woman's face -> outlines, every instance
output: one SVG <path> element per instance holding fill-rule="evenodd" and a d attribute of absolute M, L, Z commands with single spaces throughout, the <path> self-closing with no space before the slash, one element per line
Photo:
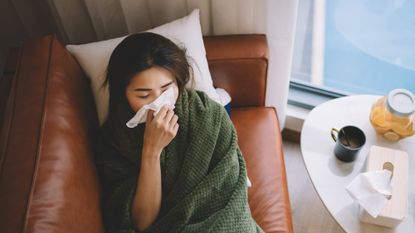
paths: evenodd
<path fill-rule="evenodd" d="M 176 78 L 167 69 L 160 67 L 152 67 L 136 74 L 131 80 L 129 84 L 126 89 L 126 97 L 129 104 L 133 111 L 136 112 L 143 106 L 152 102 L 160 96 L 167 88 L 172 87 L 174 92 L 175 98 L 177 101 L 178 93 L 178 88 Z"/>

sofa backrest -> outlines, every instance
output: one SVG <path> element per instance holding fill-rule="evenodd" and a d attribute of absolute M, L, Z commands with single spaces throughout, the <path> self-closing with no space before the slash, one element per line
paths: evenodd
<path fill-rule="evenodd" d="M 210 36 L 204 37 L 204 42 L 206 49 L 207 57 L 211 74 L 214 82 L 214 86 L 223 88 L 229 92 L 232 98 L 231 104 L 233 107 L 252 106 L 265 106 L 266 85 L 268 62 L 268 49 L 265 35 L 226 35 L 224 36 Z"/>

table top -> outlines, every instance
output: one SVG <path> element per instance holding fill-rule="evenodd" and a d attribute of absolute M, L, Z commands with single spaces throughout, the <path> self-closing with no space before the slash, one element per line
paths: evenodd
<path fill-rule="evenodd" d="M 324 103 L 314 108 L 309 114 L 304 123 L 301 135 L 301 149 L 306 168 L 316 190 L 322 201 L 331 214 L 343 229 L 349 233 L 386 233 L 415 232 L 415 163 L 415 136 L 409 137 L 396 142 L 390 142 L 377 134 L 371 125 L 369 119 L 369 115 L 372 104 L 381 96 L 365 95 L 353 95 L 332 100 Z M 365 161 L 371 145 L 376 145 L 406 151 L 409 156 L 409 175 L 410 173 L 409 181 L 408 212 L 404 220 L 395 228 L 388 228 L 360 222 L 359 217 L 359 205 L 350 197 L 345 188 L 358 174 L 365 171 Z M 336 159 L 333 152 L 335 143 L 330 136 L 330 131 L 333 127 L 338 129 L 347 125 L 353 125 L 362 129 L 366 136 L 366 142 L 355 161 L 350 163 L 346 163 Z"/>

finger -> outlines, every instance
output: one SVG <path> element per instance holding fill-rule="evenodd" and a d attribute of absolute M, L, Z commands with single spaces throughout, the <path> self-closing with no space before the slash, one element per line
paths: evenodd
<path fill-rule="evenodd" d="M 146 122 L 150 122 L 153 118 L 154 111 L 150 109 L 149 109 L 147 113 L 146 120 Z"/>
<path fill-rule="evenodd" d="M 179 128 L 179 124 L 177 122 L 174 126 L 173 131 L 176 135 L 177 133 Z"/>
<path fill-rule="evenodd" d="M 163 119 L 165 117 L 168 110 L 168 109 L 167 105 L 163 105 L 160 110 L 156 115 L 155 118 L 159 119 Z"/>
<path fill-rule="evenodd" d="M 171 119 L 169 123 L 169 125 L 173 126 L 177 123 L 178 119 L 178 116 L 174 114 Z"/>
<path fill-rule="evenodd" d="M 169 108 L 166 115 L 165 120 L 166 122 L 170 122 L 172 118 L 174 115 L 174 111 L 173 110 Z"/>

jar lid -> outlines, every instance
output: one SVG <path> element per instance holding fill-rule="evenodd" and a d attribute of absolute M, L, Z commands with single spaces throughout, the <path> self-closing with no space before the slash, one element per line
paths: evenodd
<path fill-rule="evenodd" d="M 405 89 L 394 89 L 388 94 L 387 99 L 387 107 L 389 111 L 393 114 L 401 116 L 408 116 L 414 113 L 415 111 L 415 95 L 413 94 L 409 91 Z"/>

